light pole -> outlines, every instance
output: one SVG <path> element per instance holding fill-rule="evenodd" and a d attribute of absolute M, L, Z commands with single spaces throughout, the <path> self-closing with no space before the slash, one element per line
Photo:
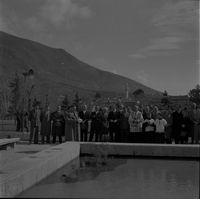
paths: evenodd
<path fill-rule="evenodd" d="M 24 118 L 25 112 L 24 114 L 25 102 L 25 96 L 26 92 L 25 88 L 26 84 L 26 78 L 27 76 L 32 79 L 33 77 L 34 79 L 34 73 L 33 69 L 31 69 L 27 72 L 25 72 L 23 73 L 24 79 L 24 95 L 22 103 L 22 109 L 23 107 L 22 114 L 22 132 L 24 132 Z"/>

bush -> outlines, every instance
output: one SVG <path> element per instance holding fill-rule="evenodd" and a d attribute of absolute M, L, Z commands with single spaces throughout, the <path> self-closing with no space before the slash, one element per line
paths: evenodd
<path fill-rule="evenodd" d="M 85 163 L 86 165 L 90 165 L 94 166 L 99 165 L 107 165 L 107 164 L 110 160 L 109 156 L 114 152 L 112 147 L 109 145 L 101 144 L 103 145 L 99 145 L 96 147 L 91 149 L 91 153 L 92 152 L 90 157 L 87 157 L 87 161 Z"/>

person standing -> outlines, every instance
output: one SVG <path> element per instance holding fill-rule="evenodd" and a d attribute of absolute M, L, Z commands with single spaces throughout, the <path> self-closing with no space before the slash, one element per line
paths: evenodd
<path fill-rule="evenodd" d="M 108 114 L 109 116 L 108 108 L 106 107 L 104 107 L 102 113 L 102 135 L 101 133 L 102 137 L 103 139 L 104 137 L 103 141 L 109 141 L 109 129 Z"/>
<path fill-rule="evenodd" d="M 61 111 L 61 106 L 58 106 L 57 109 L 57 111 L 53 112 L 51 116 L 52 126 L 52 130 L 53 142 L 51 143 L 55 143 L 56 141 L 56 137 L 60 138 L 59 139 L 59 143 L 62 143 L 62 137 L 64 134 L 64 130 L 65 122 L 64 117 Z"/>
<path fill-rule="evenodd" d="M 176 111 L 172 114 L 173 122 L 172 129 L 173 133 L 173 137 L 175 140 L 175 144 L 179 144 L 180 140 L 181 126 L 181 124 L 182 126 L 181 121 L 183 117 L 181 109 L 181 106 L 179 105 L 176 106 Z"/>
<path fill-rule="evenodd" d="M 194 143 L 194 129 L 196 122 L 194 118 L 197 108 L 197 107 L 196 103 L 192 103 L 190 110 L 188 111 L 188 115 L 190 120 L 189 127 L 188 140 L 191 139 L 191 143 Z"/>
<path fill-rule="evenodd" d="M 198 143 L 200 139 L 200 108 L 198 107 L 197 106 L 196 112 L 194 114 L 194 143 L 198 144 Z"/>
<path fill-rule="evenodd" d="M 155 129 L 154 123 L 154 119 L 152 117 L 150 112 L 148 112 L 146 116 L 147 117 L 143 122 L 142 129 L 143 127 L 143 134 L 144 140 L 143 138 L 144 143 L 154 143 L 155 139 L 155 133 L 154 129 Z"/>
<path fill-rule="evenodd" d="M 147 105 L 144 109 L 142 115 L 143 113 L 143 118 L 144 120 L 148 119 L 148 116 L 150 112 L 150 110 L 148 106 Z"/>
<path fill-rule="evenodd" d="M 121 142 L 126 143 L 128 142 L 129 128 L 129 123 L 128 118 L 129 120 L 130 112 L 129 114 L 126 107 L 124 107 L 123 106 L 122 111 L 120 115 L 120 126 L 121 138 Z"/>
<path fill-rule="evenodd" d="M 181 121 L 181 128 L 180 139 L 180 143 L 182 144 L 187 143 L 188 139 L 189 125 L 189 118 L 187 114 L 187 110 L 186 108 L 182 110 L 182 116 L 183 114 Z"/>
<path fill-rule="evenodd" d="M 155 136 L 155 142 L 157 143 L 164 144 L 165 142 L 165 128 L 167 124 L 166 120 L 162 118 L 162 113 L 160 112 L 158 112 L 158 118 L 154 121 L 155 127 L 156 125 Z"/>
<path fill-rule="evenodd" d="M 17 125 L 16 132 L 20 132 L 21 126 L 21 120 L 20 113 L 18 111 L 15 113 Z"/>
<path fill-rule="evenodd" d="M 120 130 L 120 113 L 121 112 L 117 111 L 115 104 L 113 107 L 112 105 L 112 111 L 108 113 L 110 114 L 108 116 L 109 126 L 110 138 L 110 142 L 119 142 L 121 141 Z M 114 140 L 113 134 L 115 134 L 115 138 Z"/>
<path fill-rule="evenodd" d="M 24 118 L 24 127 L 26 130 L 28 134 L 29 131 L 29 126 L 28 117 L 28 113 L 29 112 L 25 111 Z"/>
<path fill-rule="evenodd" d="M 173 122 L 172 111 L 170 107 L 169 109 L 165 111 L 163 118 L 167 121 L 167 123 L 165 131 L 165 140 L 166 144 L 172 144 L 172 128 Z"/>
<path fill-rule="evenodd" d="M 42 112 L 41 115 L 40 119 L 41 125 L 40 136 L 41 134 L 42 140 L 42 144 L 44 144 L 45 136 L 46 138 L 46 143 L 50 143 L 50 139 L 51 127 L 51 118 L 50 107 L 48 106 L 44 109 L 46 110 Z"/>
<path fill-rule="evenodd" d="M 75 119 L 76 117 L 75 126 L 75 141 L 81 141 L 81 136 L 80 135 L 81 133 L 80 128 L 80 124 L 82 121 L 78 115 L 77 107 L 74 105 L 73 110 L 74 108 L 73 112 L 74 112 Z"/>
<path fill-rule="evenodd" d="M 90 115 L 90 114 L 87 110 L 87 105 L 84 105 L 83 108 L 83 110 L 78 113 L 79 117 L 82 121 L 80 124 L 81 137 L 81 141 L 85 141 L 85 142 L 87 141 L 88 129 L 88 123 Z"/>
<path fill-rule="evenodd" d="M 142 139 L 142 128 L 143 118 L 142 114 L 139 110 L 138 106 L 134 106 L 134 111 L 130 114 L 129 119 L 130 130 L 129 137 L 129 141 L 135 143 L 140 143 Z"/>
<path fill-rule="evenodd" d="M 94 134 L 95 132 L 95 142 L 98 142 L 99 137 L 100 137 L 102 126 L 102 112 L 101 114 L 100 109 L 98 105 L 96 106 L 95 107 L 95 111 L 92 112 L 90 116 L 91 121 L 91 125 L 90 134 L 89 141 L 92 142 Z"/>
<path fill-rule="evenodd" d="M 41 113 L 38 105 L 37 105 L 34 107 L 35 108 L 31 110 L 28 118 L 30 122 L 30 133 L 29 144 L 33 143 L 32 142 L 33 137 L 34 135 L 34 144 L 38 144 L 39 127 L 40 123 L 40 115 Z"/>
<path fill-rule="evenodd" d="M 154 120 L 158 119 L 158 116 L 159 110 L 157 106 L 154 106 L 153 109 L 152 113 L 151 113 Z"/>

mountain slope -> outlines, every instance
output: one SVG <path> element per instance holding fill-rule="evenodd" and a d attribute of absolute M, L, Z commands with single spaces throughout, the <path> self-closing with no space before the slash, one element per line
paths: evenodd
<path fill-rule="evenodd" d="M 158 92 L 152 89 L 137 82 L 128 78 L 105 71 L 98 69 L 87 64 L 79 60 L 67 52 L 62 49 L 57 49 L 45 46 L 36 42 L 25 39 L 20 38 L 0 31 L 0 73 L 9 76 L 16 71 L 20 74 L 27 71 L 31 68 L 35 71 L 35 82 L 40 83 L 41 88 L 44 84 L 52 89 L 56 85 L 57 88 L 61 88 L 60 92 L 65 93 L 71 91 L 85 91 L 86 93 L 99 91 L 118 94 L 123 94 L 125 90 L 125 84 L 128 82 L 130 94 L 134 91 L 139 88 L 143 89 L 146 94 L 154 94 Z"/>

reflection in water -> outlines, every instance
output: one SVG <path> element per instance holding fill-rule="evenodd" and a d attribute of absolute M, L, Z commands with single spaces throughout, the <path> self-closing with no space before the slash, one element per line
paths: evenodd
<path fill-rule="evenodd" d="M 72 164 L 79 166 L 82 161 L 83 163 L 85 158 L 81 158 L 81 161 L 77 159 L 72 163 L 63 168 L 36 186 L 20 195 L 19 198 L 149 198 L 161 198 L 159 199 L 168 198 L 199 198 L 199 161 L 179 160 L 146 159 L 126 159 L 116 158 L 110 161 L 110 163 L 106 166 L 89 167 L 87 166 L 82 169 L 78 169 L 76 172 L 78 178 L 71 182 L 66 182 L 61 178 L 62 174 L 74 172 L 70 169 Z"/>

